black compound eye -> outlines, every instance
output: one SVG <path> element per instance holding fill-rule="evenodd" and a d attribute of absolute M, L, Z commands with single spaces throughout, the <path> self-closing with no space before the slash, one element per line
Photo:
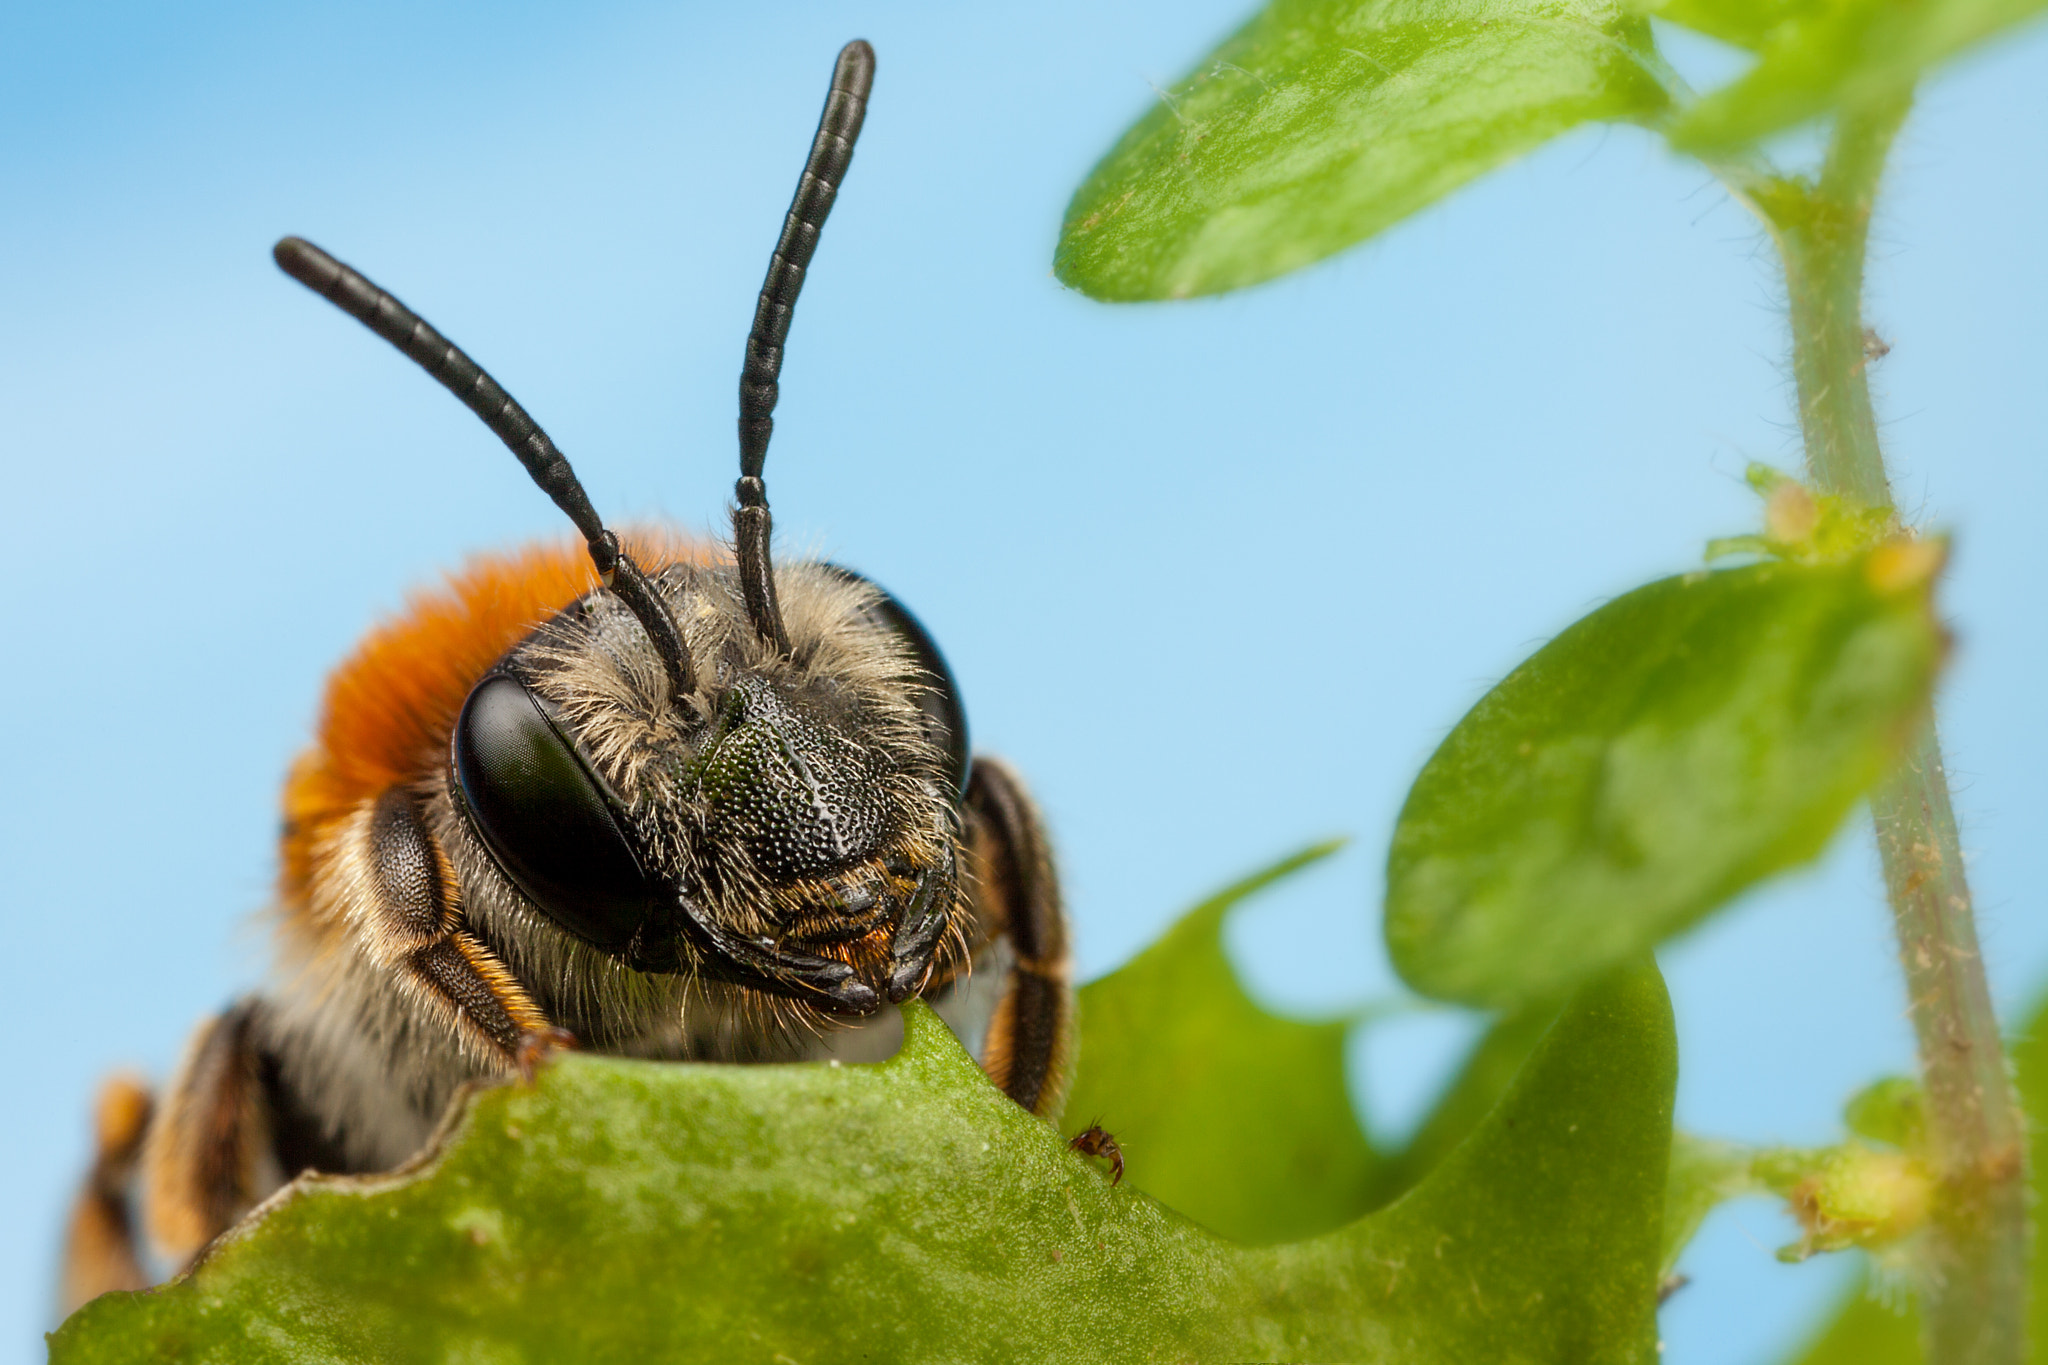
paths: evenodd
<path fill-rule="evenodd" d="M 929 736 L 946 756 L 947 773 L 957 794 L 965 795 L 969 764 L 969 732 L 957 685 L 935 641 L 921 623 L 899 600 L 862 575 L 834 566 L 835 571 L 850 581 L 864 583 L 878 594 L 869 611 L 872 619 L 908 645 L 916 664 L 933 684 L 921 689 L 919 700 L 926 717 Z"/>
<path fill-rule="evenodd" d="M 454 730 L 453 756 L 460 793 L 477 831 L 509 878 L 563 928 L 600 947 L 614 950 L 625 946 L 655 906 L 657 893 L 644 875 L 603 790 L 576 749 L 524 685 L 513 677 L 494 673 L 471 691 Z"/>

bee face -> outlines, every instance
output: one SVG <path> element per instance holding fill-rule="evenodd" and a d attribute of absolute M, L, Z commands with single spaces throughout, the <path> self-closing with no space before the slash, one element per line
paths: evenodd
<path fill-rule="evenodd" d="M 862 578 L 824 565 L 786 565 L 778 570 L 791 651 L 773 649 L 749 625 L 729 570 L 683 564 L 651 578 L 698 661 L 696 692 L 678 702 L 639 622 L 605 592 L 584 595 L 517 644 L 472 689 L 452 733 L 449 786 L 469 831 L 488 853 L 490 866 L 548 923 L 639 972 L 699 974 L 856 1015 L 919 990 L 931 974 L 957 905 L 966 745 L 964 714 L 944 660 L 907 610 Z"/>

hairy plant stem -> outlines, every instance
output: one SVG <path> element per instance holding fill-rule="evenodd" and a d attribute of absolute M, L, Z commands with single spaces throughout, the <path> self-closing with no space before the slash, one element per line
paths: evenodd
<path fill-rule="evenodd" d="M 1977 940 L 1953 809 L 1932 715 L 1872 799 L 1873 816 L 1916 1028 L 1928 1110 L 1928 1155 L 1939 1190 L 1929 1238 L 1924 1289 L 1924 1344 L 1929 1365 L 2020 1365 L 2026 1358 L 2027 1225 L 2024 1122 L 2012 1089 Z M 1781 178 L 1747 188 L 1773 230 L 1785 262 L 1793 337 L 1793 361 L 1809 476 L 1818 487 L 1877 509 L 1894 507 L 1865 377 L 1866 342 L 1860 309 L 1867 231 L 1886 154 L 1910 103 L 1910 93 L 1840 113 L 1819 182 Z"/>

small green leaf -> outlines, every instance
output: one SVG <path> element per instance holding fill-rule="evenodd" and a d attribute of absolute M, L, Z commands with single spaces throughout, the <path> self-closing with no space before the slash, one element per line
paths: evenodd
<path fill-rule="evenodd" d="M 1928 69 L 2001 31 L 2036 16 L 2047 0 L 1787 0 L 1778 23 L 1763 22 L 1770 7 L 1759 0 L 1737 0 L 1727 8 L 1710 0 L 1685 0 L 1662 11 L 1666 17 L 1715 34 L 1717 25 L 1744 30 L 1739 37 L 1716 32 L 1760 52 L 1760 62 L 1742 78 L 1702 98 L 1670 131 L 1671 142 L 1685 151 L 1714 152 L 1736 148 L 1836 108 L 1870 103 L 1910 89 Z"/>
<path fill-rule="evenodd" d="M 1504 1008 L 1551 996 L 1685 928 L 1759 879 L 1814 856 L 1920 720 L 1945 646 L 1931 609 L 1931 581 L 1941 555 L 1922 542 L 1882 548 L 1842 564 L 1767 564 L 1668 579 L 1634 591 L 1578 622 L 1516 670 L 1461 721 L 1416 779 L 1394 832 L 1388 863 L 1386 935 L 1395 966 L 1413 988 L 1439 998 Z"/>
<path fill-rule="evenodd" d="M 1064 1126 L 1072 1133 L 1098 1121 L 1116 1137 L 1127 1158 L 1127 1181 L 1225 1237 L 1252 1244 L 1289 1240 L 1339 1227 L 1370 1209 L 1379 1166 L 1347 1099 L 1344 1066 L 1347 1021 L 1303 1023 L 1269 1014 L 1246 995 L 1224 951 L 1220 932 L 1227 914 L 1246 897 L 1337 850 L 1340 841 L 1312 847 L 1234 885 L 1187 914 L 1158 941 L 1120 969 L 1081 990 L 1082 1047 Z"/>
<path fill-rule="evenodd" d="M 1668 1275 L 1674 1269 L 1681 1253 L 1714 1207 L 1725 1201 L 1764 1188 L 1752 1173 L 1752 1152 L 1736 1145 L 1677 1132 L 1673 1136 L 1661 1258 L 1662 1272 Z"/>
<path fill-rule="evenodd" d="M 1761 48 L 1778 29 L 1795 18 L 1808 14 L 1826 0 L 1638 0 L 1638 7 L 1648 13 L 1751 51 Z"/>
<path fill-rule="evenodd" d="M 1667 108 L 1669 97 L 1645 21 L 1620 0 L 1278 0 L 1207 57 L 1134 126 L 1094 170 L 1070 203 L 1054 265 L 1059 279 L 1099 299 L 1120 301 L 1187 297 L 1239 288 L 1287 273 L 1369 237 L 1500 164 L 1585 121 L 1648 118 Z"/>
<path fill-rule="evenodd" d="M 1874 1083 L 1853 1096 L 1845 1107 L 1844 1122 L 1853 1134 L 1906 1151 L 1919 1153 L 1925 1144 L 1925 1099 L 1923 1087 L 1917 1081 L 1902 1077 L 1889 1077 Z"/>
<path fill-rule="evenodd" d="M 385 1178 L 305 1180 L 220 1243 L 190 1275 L 156 1292 L 104 1295 L 67 1321 L 50 1342 L 55 1365 L 154 1358 L 204 1362 L 526 1360 L 675 1361 L 1012 1358 L 1039 1361 L 1369 1359 L 1384 1365 L 1462 1365 L 1483 1361 L 1652 1365 L 1656 1256 L 1676 1059 L 1668 1001 L 1647 962 L 1586 987 L 1548 1033 L 1495 1113 L 1399 1205 L 1311 1241 L 1263 1249 L 1235 1247 L 1105 1177 L 992 1087 L 932 1013 L 912 1003 L 902 1053 L 881 1066 L 682 1066 L 573 1055 L 550 1066 L 535 1086 L 476 1095 L 441 1149 L 417 1167 Z"/>

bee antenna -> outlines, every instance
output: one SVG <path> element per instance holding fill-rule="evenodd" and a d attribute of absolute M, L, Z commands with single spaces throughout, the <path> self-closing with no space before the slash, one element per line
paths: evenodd
<path fill-rule="evenodd" d="M 758 635 L 784 655 L 791 650 L 779 609 L 770 554 L 772 522 L 761 475 L 772 430 L 784 346 L 806 269 L 850 163 L 863 120 L 875 68 L 875 54 L 867 41 L 855 39 L 840 51 L 815 137 L 763 285 L 748 340 L 740 385 L 739 429 L 741 476 L 736 484 L 735 548 L 746 611 Z"/>
<path fill-rule="evenodd" d="M 412 359 L 465 404 L 513 451 L 533 479 L 581 531 L 602 581 L 635 615 L 660 654 L 676 705 L 697 690 L 691 654 L 674 619 L 637 564 L 602 523 L 565 457 L 533 419 L 486 371 L 409 308 L 355 270 L 302 238 L 287 236 L 273 247 L 274 260 L 286 273 L 355 318 Z"/>

